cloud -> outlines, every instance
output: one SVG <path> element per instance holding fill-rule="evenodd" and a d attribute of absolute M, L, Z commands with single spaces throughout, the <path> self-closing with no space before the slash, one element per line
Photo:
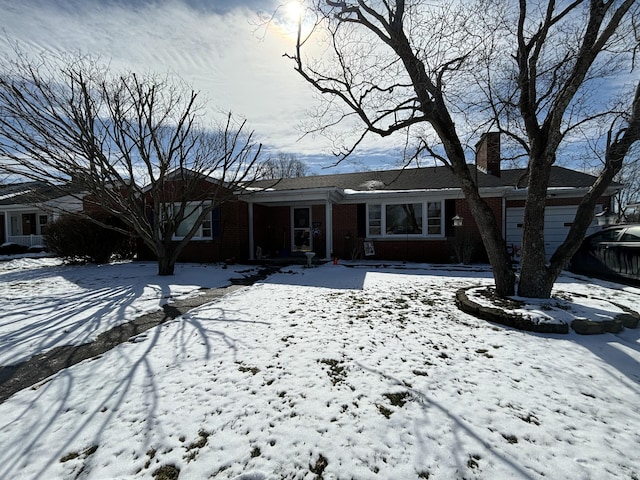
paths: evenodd
<path fill-rule="evenodd" d="M 191 84 L 207 98 L 211 116 L 230 111 L 245 119 L 268 150 L 291 153 L 307 159 L 317 168 L 331 164 L 328 142 L 322 138 L 308 136 L 300 140 L 299 125 L 315 102 L 311 88 L 294 72 L 292 61 L 283 57 L 284 52 L 291 52 L 294 46 L 293 39 L 282 25 L 273 25 L 266 30 L 259 28 L 259 21 L 276 9 L 278 3 L 268 0 L 218 1 L 194 0 L 155 1 L 147 0 L 72 0 L 68 1 L 26 0 L 19 2 L 0 0 L 1 21 L 0 51 L 10 52 L 12 42 L 18 41 L 23 49 L 34 52 L 49 51 L 81 52 L 96 55 L 116 69 L 176 74 Z"/>

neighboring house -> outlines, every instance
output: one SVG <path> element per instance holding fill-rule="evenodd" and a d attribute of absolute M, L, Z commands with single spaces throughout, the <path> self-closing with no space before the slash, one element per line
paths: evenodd
<path fill-rule="evenodd" d="M 329 259 L 333 257 L 348 259 L 362 255 L 377 259 L 428 262 L 460 261 L 460 250 L 480 242 L 478 231 L 456 177 L 446 166 L 435 166 L 426 168 L 313 176 L 254 182 L 239 197 L 248 204 L 249 238 L 248 260 L 256 258 L 256 254 L 264 256 L 287 256 L 312 251 L 320 258 Z M 493 210 L 508 245 L 517 258 L 521 243 L 524 205 L 526 194 L 526 169 L 500 170 L 500 138 L 498 133 L 490 133 L 483 136 L 477 147 L 476 165 L 471 167 L 482 195 Z M 553 167 L 549 186 L 545 222 L 545 250 L 549 256 L 564 239 L 574 217 L 577 205 L 594 180 L 593 176 L 560 167 Z M 610 187 L 599 203 L 597 211 L 610 206 L 612 195 L 621 187 L 617 184 Z M 453 226 L 453 218 L 462 219 L 462 226 Z"/>
<path fill-rule="evenodd" d="M 42 235 L 46 229 L 46 226 L 64 211 L 77 211 L 82 209 L 82 202 L 63 193 L 58 189 L 39 182 L 23 182 L 0 185 L 0 244 L 11 243 L 22 245 L 29 247 L 43 245 Z"/>

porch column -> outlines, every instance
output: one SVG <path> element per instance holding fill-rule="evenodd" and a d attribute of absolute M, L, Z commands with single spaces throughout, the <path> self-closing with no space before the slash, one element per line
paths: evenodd
<path fill-rule="evenodd" d="M 8 242 L 8 238 L 10 234 L 10 215 L 8 211 L 3 211 L 5 212 L 2 212 L 4 216 L 4 239 L 1 239 L 3 243 Z"/>
<path fill-rule="evenodd" d="M 333 250 L 333 240 L 332 207 L 332 202 L 328 199 L 325 205 L 325 213 L 326 235 L 326 247 L 325 258 L 330 260 Z"/>
<path fill-rule="evenodd" d="M 249 260 L 255 260 L 254 245 L 254 218 L 253 203 L 249 201 L 248 206 L 248 220 L 249 242 Z"/>

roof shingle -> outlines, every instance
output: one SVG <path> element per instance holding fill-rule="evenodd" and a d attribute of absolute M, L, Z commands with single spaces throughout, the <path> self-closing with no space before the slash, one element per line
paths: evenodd
<path fill-rule="evenodd" d="M 392 191 L 397 190 L 430 190 L 460 188 L 460 182 L 450 169 L 444 166 L 411 168 L 395 170 L 361 172 L 288 178 L 276 180 L 261 180 L 251 184 L 252 188 L 268 189 L 276 191 L 310 189 L 317 188 L 331 188 L 348 189 L 357 191 L 380 190 Z M 476 177 L 479 188 L 502 187 L 518 187 L 522 188 L 526 186 L 526 169 L 514 169 L 502 170 L 500 177 L 489 175 L 477 169 L 474 165 L 470 165 L 471 174 Z M 548 187 L 587 187 L 593 184 L 595 177 L 591 175 L 572 170 L 563 167 L 553 166 Z"/>

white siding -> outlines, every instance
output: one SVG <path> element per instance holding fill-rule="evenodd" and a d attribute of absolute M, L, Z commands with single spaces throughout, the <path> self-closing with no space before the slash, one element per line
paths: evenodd
<path fill-rule="evenodd" d="M 577 207 L 573 206 L 551 206 L 546 208 L 545 213 L 545 252 L 548 259 L 564 240 L 574 219 Z M 522 239 L 524 207 L 506 208 L 506 239 L 507 245 L 516 245 L 519 249 Z M 595 220 L 587 232 L 587 235 L 598 230 Z"/>

